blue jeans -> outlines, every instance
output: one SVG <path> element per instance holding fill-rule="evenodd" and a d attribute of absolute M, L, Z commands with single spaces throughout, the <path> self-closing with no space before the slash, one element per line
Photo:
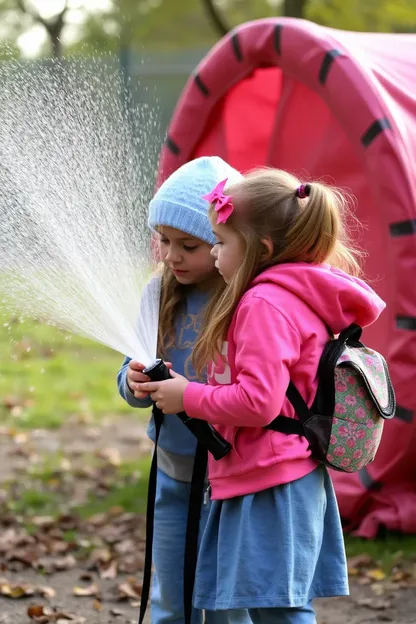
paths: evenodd
<path fill-rule="evenodd" d="M 316 624 L 316 619 L 314 610 L 311 602 L 303 607 L 295 608 L 263 608 L 249 609 L 248 613 L 253 624 Z M 222 613 L 228 613 L 228 620 L 229 624 L 245 624 L 245 620 L 241 618 L 241 610 L 229 610 Z M 219 610 L 215 613 L 221 613 Z"/>
<path fill-rule="evenodd" d="M 153 552 L 153 564 L 154 568 L 151 601 L 151 624 L 184 624 L 183 593 L 183 570 L 186 534 L 187 517 L 189 502 L 190 484 L 174 480 L 158 469 L 154 525 Z M 207 624 L 229 624 L 231 614 L 238 619 L 238 624 L 252 624 L 247 611 L 242 610 L 207 612 L 206 617 Z M 202 534 L 207 518 L 209 506 L 204 504 L 201 511 L 200 534 Z M 194 608 L 192 614 L 192 624 L 201 624 L 203 612 Z"/>

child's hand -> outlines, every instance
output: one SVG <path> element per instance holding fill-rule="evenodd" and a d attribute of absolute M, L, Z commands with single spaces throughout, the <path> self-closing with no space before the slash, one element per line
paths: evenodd
<path fill-rule="evenodd" d="M 147 367 L 143 364 L 142 364 L 135 360 L 131 360 L 129 363 L 127 373 L 127 383 L 130 389 L 134 394 L 135 398 L 140 399 L 148 398 L 149 392 L 145 392 L 139 389 L 140 388 L 139 384 L 145 382 L 149 382 L 150 378 L 141 372 Z M 169 362 L 164 362 L 169 369 L 173 365 Z"/>
<path fill-rule="evenodd" d="M 149 377 L 141 372 L 147 367 L 135 360 L 131 360 L 129 363 L 127 373 L 127 383 L 131 391 L 137 399 L 143 399 L 147 397 L 149 393 L 138 390 L 138 383 L 143 382 L 149 381 Z"/>
<path fill-rule="evenodd" d="M 140 384 L 140 391 L 144 394 L 150 393 L 152 400 L 155 402 L 156 406 L 166 414 L 172 414 L 184 411 L 183 398 L 184 393 L 189 381 L 184 377 L 171 370 L 172 379 L 167 380 L 160 382 L 148 382 Z"/>

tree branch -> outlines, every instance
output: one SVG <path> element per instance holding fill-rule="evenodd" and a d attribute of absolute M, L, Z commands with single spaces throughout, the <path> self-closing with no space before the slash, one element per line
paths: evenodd
<path fill-rule="evenodd" d="M 222 36 L 226 35 L 231 29 L 230 27 L 224 19 L 215 3 L 215 0 L 202 0 L 202 2 L 207 14 L 218 33 Z"/>
<path fill-rule="evenodd" d="M 64 18 L 69 8 L 68 4 L 68 0 L 66 0 L 62 11 L 49 20 L 44 19 L 39 13 L 26 4 L 24 0 L 16 0 L 17 6 L 22 13 L 29 15 L 38 23 L 44 27 L 48 34 L 52 48 L 53 57 L 57 57 L 61 56 L 62 48 L 60 37 L 65 24 Z"/>
<path fill-rule="evenodd" d="M 306 6 L 308 0 L 284 0 L 283 5 L 283 10 L 282 12 L 284 16 L 288 17 L 303 18 Z"/>
<path fill-rule="evenodd" d="M 61 24 L 63 25 L 64 18 L 69 8 L 68 4 L 68 0 L 65 0 L 65 4 L 61 12 L 49 21 L 44 19 L 39 13 L 26 4 L 24 0 L 16 0 L 17 7 L 19 8 L 21 12 L 31 16 L 35 20 L 46 28 L 48 32 L 56 25 Z"/>

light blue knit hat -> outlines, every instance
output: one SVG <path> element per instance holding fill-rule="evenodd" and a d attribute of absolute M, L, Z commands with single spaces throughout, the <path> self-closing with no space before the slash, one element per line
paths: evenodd
<path fill-rule="evenodd" d="M 162 185 L 158 190 L 149 205 L 148 225 L 152 230 L 158 226 L 163 225 L 175 228 L 198 238 L 210 244 L 214 244 L 215 240 L 208 217 L 209 202 L 201 198 L 212 191 L 219 182 L 227 178 L 230 185 L 242 179 L 242 175 L 219 157 L 215 156 L 197 158 L 187 163 L 174 172 Z"/>

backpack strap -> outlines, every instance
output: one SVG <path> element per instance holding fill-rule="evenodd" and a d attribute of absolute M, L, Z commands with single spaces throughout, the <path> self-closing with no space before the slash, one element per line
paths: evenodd
<path fill-rule="evenodd" d="M 287 398 L 292 405 L 298 418 L 298 420 L 280 415 L 275 418 L 272 422 L 268 424 L 265 428 L 284 433 L 305 436 L 304 423 L 314 416 L 313 415 L 295 385 L 290 380 L 286 394 Z"/>
<path fill-rule="evenodd" d="M 208 451 L 202 444 L 198 442 L 196 451 L 192 477 L 186 532 L 186 543 L 184 561 L 184 624 L 190 624 L 192 612 L 192 601 L 197 559 L 199 528 L 207 465 Z M 150 469 L 147 500 L 146 523 L 146 537 L 145 558 L 139 619 L 139 624 L 143 624 L 149 599 L 152 571 L 152 559 L 155 503 L 157 478 L 157 450 L 164 413 L 153 404 L 153 415 L 155 426 L 155 445 Z"/>
<path fill-rule="evenodd" d="M 146 521 L 146 536 L 145 557 L 139 617 L 139 624 L 143 624 L 146 612 L 150 591 L 152 567 L 152 556 L 154 521 L 154 514 L 156 493 L 157 473 L 157 450 L 159 438 L 164 416 L 162 411 L 153 405 L 153 415 L 155 426 L 155 445 L 151 465 L 149 477 L 147 500 Z"/>
<path fill-rule="evenodd" d="M 184 624 L 191 624 L 192 610 L 192 602 L 197 562 L 199 529 L 201 515 L 201 511 L 207 466 L 208 456 L 207 448 L 200 442 L 198 442 L 195 455 L 190 493 L 186 530 L 186 540 L 184 562 Z"/>

